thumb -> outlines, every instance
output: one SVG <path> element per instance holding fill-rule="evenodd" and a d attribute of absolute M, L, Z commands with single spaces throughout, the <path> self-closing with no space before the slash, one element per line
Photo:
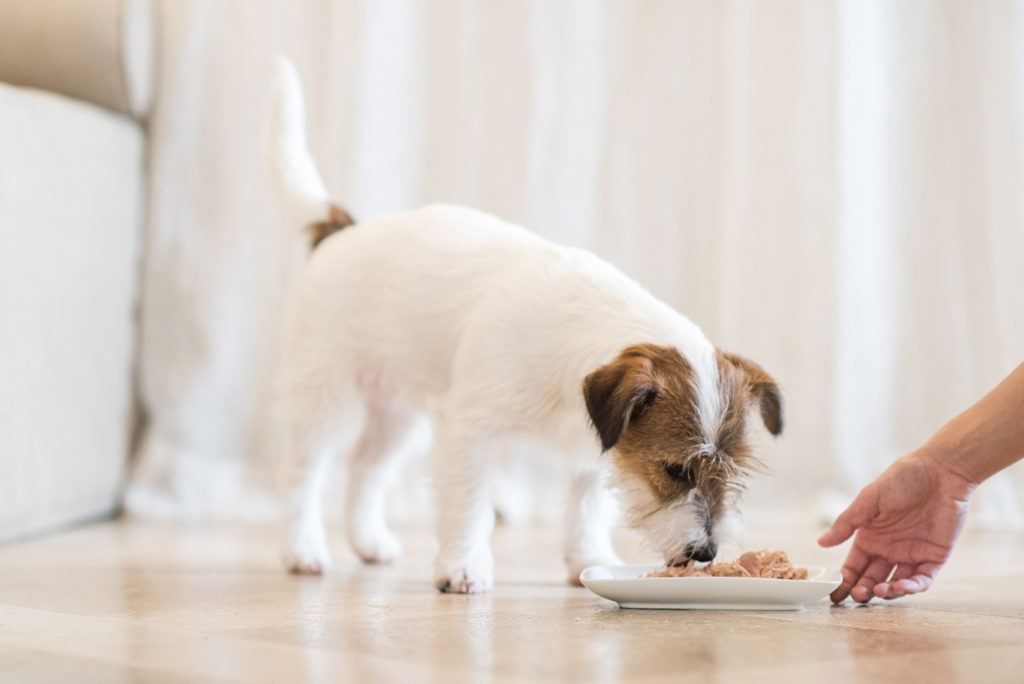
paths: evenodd
<path fill-rule="evenodd" d="M 862 501 L 862 496 L 858 496 L 850 506 L 838 516 L 828 531 L 819 537 L 818 544 L 824 547 L 831 547 L 842 543 L 851 537 L 856 530 L 864 524 L 866 516 L 864 512 L 864 505 Z"/>

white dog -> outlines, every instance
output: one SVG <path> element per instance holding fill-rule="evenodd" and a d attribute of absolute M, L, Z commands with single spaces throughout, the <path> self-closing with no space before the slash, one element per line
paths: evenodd
<path fill-rule="evenodd" d="M 285 401 L 295 482 L 285 561 L 294 572 L 320 573 L 329 565 L 319 494 L 334 455 L 348 453 L 347 533 L 354 550 L 367 562 L 391 561 L 401 548 L 386 523 L 385 498 L 410 425 L 425 412 L 434 420 L 434 462 L 439 550 L 435 566 L 436 586 L 442 591 L 465 593 L 488 591 L 493 575 L 489 538 L 494 516 L 487 483 L 491 456 L 502 440 L 551 450 L 573 473 L 564 552 L 572 582 L 587 565 L 617 561 L 608 537 L 612 520 L 601 498 L 606 485 L 620 493 L 629 521 L 672 564 L 711 559 L 733 516 L 741 478 L 753 463 L 747 437 L 748 408 L 755 405 L 771 434 L 782 429 L 782 400 L 774 380 L 755 364 L 716 349 L 692 323 L 604 261 L 583 250 L 558 246 L 485 213 L 455 206 L 432 206 L 356 224 L 331 202 L 305 145 L 302 93 L 293 67 L 283 61 L 268 124 L 267 153 L 299 226 L 312 224 L 314 249 L 301 282 L 287 349 Z"/>

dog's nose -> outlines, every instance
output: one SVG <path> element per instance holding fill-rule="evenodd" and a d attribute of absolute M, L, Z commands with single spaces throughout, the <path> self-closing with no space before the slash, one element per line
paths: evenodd
<path fill-rule="evenodd" d="M 708 562 L 714 559 L 717 553 L 717 545 L 711 541 L 706 544 L 698 547 L 692 545 L 687 547 L 687 556 L 692 560 L 700 562 Z"/>

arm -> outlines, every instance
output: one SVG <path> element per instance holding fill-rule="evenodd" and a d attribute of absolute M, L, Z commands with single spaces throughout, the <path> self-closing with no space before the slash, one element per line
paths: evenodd
<path fill-rule="evenodd" d="M 1024 457 L 1024 364 L 1021 364 L 995 388 L 973 406 L 952 420 L 935 434 L 923 448 L 930 448 L 937 460 L 972 484 L 976 485 Z"/>
<path fill-rule="evenodd" d="M 842 570 L 843 582 L 831 595 L 837 604 L 849 596 L 864 603 L 874 597 L 893 598 L 926 590 L 949 556 L 966 518 L 968 500 L 976 486 L 993 474 L 1024 457 L 1024 363 L 986 396 L 939 430 L 924 446 L 896 461 L 864 490 L 818 541 L 822 546 L 834 546 L 857 534 Z"/>

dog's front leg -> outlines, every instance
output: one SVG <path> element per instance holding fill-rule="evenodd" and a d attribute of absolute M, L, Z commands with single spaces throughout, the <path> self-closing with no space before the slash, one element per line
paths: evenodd
<path fill-rule="evenodd" d="M 566 533 L 564 547 L 569 583 L 578 585 L 580 573 L 590 565 L 613 565 L 621 563 L 611 544 L 610 534 L 616 520 L 618 509 L 616 503 L 604 485 L 604 479 L 600 470 L 588 468 L 576 473 L 572 478 L 566 518 Z"/>
<path fill-rule="evenodd" d="M 488 464 L 485 449 L 459 435 L 448 426 L 440 424 L 436 432 L 434 460 L 439 550 L 435 563 L 435 585 L 441 592 L 460 593 L 480 593 L 489 591 L 493 585 L 493 561 L 489 538 L 494 522 L 494 513 L 490 498 L 487 478 Z"/>

